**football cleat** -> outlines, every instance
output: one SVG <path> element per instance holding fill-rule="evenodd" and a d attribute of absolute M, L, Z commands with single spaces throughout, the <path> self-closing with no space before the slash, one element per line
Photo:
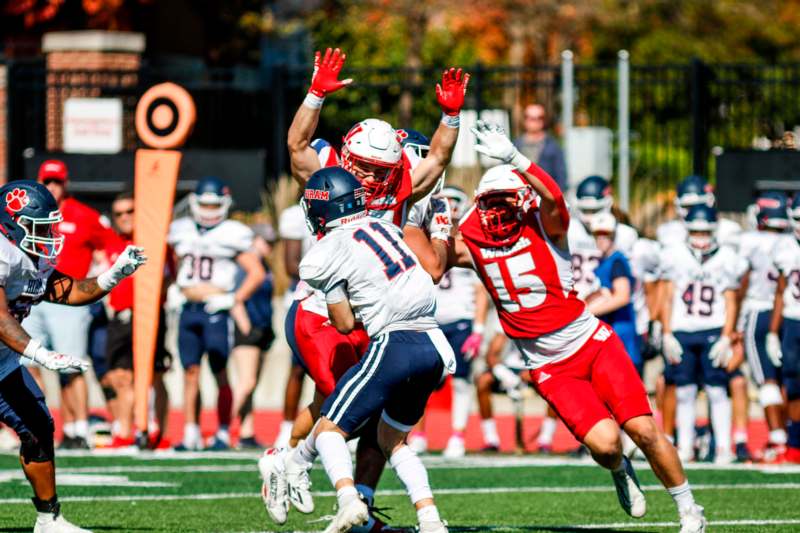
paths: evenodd
<path fill-rule="evenodd" d="M 624 511 L 634 518 L 640 518 L 644 516 L 646 512 L 646 499 L 641 489 L 637 478 L 629 459 L 623 455 L 623 468 L 616 472 L 612 472 L 612 478 L 614 482 L 619 502 Z"/>
<path fill-rule="evenodd" d="M 452 435 L 449 439 L 443 453 L 443 457 L 450 459 L 454 459 L 463 458 L 465 455 L 465 445 L 463 437 Z"/>
<path fill-rule="evenodd" d="M 311 483 L 309 476 L 309 471 L 312 465 L 310 463 L 304 467 L 291 460 L 285 461 L 285 471 L 288 494 L 288 499 L 292 506 L 302 513 L 308 514 L 314 512 L 314 502 L 310 491 Z"/>
<path fill-rule="evenodd" d="M 537 453 L 544 455 L 549 455 L 553 453 L 552 448 L 552 446 L 548 444 L 539 444 L 538 447 Z"/>
<path fill-rule="evenodd" d="M 735 447 L 735 453 L 736 459 L 734 460 L 738 463 L 748 463 L 754 461 L 747 447 L 747 443 L 738 443 Z"/>
<path fill-rule="evenodd" d="M 446 523 L 443 521 L 440 520 L 436 521 L 421 521 L 417 529 L 419 533 L 447 533 L 448 531 Z"/>
<path fill-rule="evenodd" d="M 237 449 L 243 450 L 248 449 L 261 449 L 264 447 L 253 437 L 246 437 L 244 438 L 240 438 L 237 445 Z"/>
<path fill-rule="evenodd" d="M 209 444 L 205 447 L 205 451 L 225 451 L 230 449 L 230 446 L 222 439 L 216 436 L 214 436 Z"/>
<path fill-rule="evenodd" d="M 680 533 L 705 533 L 707 522 L 704 516 L 704 507 L 695 504 L 688 512 L 681 514 L 680 521 L 681 526 Z"/>
<path fill-rule="evenodd" d="M 270 517 L 276 524 L 284 524 L 287 519 L 289 508 L 289 501 L 285 474 L 284 457 L 284 451 L 272 448 L 265 451 L 258 463 L 259 470 L 263 481 L 261 492 L 263 502 Z"/>
<path fill-rule="evenodd" d="M 488 444 L 481 448 L 481 453 L 498 453 L 500 452 L 500 448 L 499 444 Z"/>
<path fill-rule="evenodd" d="M 715 455 L 713 461 L 714 465 L 719 466 L 726 466 L 732 464 L 736 461 L 736 456 L 730 451 L 718 450 Z"/>
<path fill-rule="evenodd" d="M 369 520 L 369 513 L 367 505 L 358 497 L 354 497 L 344 504 L 340 506 L 335 517 L 325 530 L 325 533 L 344 533 L 351 530 L 355 526 L 363 525 Z"/>
<path fill-rule="evenodd" d="M 765 448 L 755 458 L 758 462 L 770 464 L 775 464 L 783 462 L 783 456 L 786 451 L 786 446 L 782 444 L 768 443 Z"/>
<path fill-rule="evenodd" d="M 38 513 L 34 528 L 34 533 L 91 533 L 89 530 L 78 527 L 68 521 L 60 514 Z"/>

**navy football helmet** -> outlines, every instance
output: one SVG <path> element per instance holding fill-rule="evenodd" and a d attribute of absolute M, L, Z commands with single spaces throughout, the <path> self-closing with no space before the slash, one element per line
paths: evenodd
<path fill-rule="evenodd" d="M 420 159 L 424 159 L 427 156 L 430 149 L 430 139 L 418 131 L 411 129 L 399 129 L 397 131 L 404 149 L 409 149 L 417 155 Z"/>
<path fill-rule="evenodd" d="M 755 213 L 758 229 L 768 228 L 782 231 L 789 227 L 788 206 L 788 198 L 783 192 L 775 191 L 767 191 L 759 194 L 755 203 Z"/>
<path fill-rule="evenodd" d="M 613 202 L 613 198 L 611 194 L 611 188 L 608 180 L 598 175 L 593 175 L 587 177 L 581 181 L 576 189 L 576 206 L 581 220 L 586 226 L 590 225 L 591 220 L 594 215 L 601 212 L 610 212 Z"/>
<path fill-rule="evenodd" d="M 703 177 L 695 175 L 690 175 L 683 179 L 677 186 L 675 203 L 677 213 L 681 218 L 685 218 L 688 208 L 695 205 L 706 205 L 713 208 L 715 201 L 715 197 L 713 192 L 713 188 Z"/>
<path fill-rule="evenodd" d="M 717 212 L 715 208 L 704 204 L 698 204 L 688 208 L 684 221 L 688 234 L 688 244 L 695 252 L 704 255 L 710 254 L 717 249 L 718 245 L 716 238 L 716 234 L 718 223 Z"/>
<path fill-rule="evenodd" d="M 796 193 L 793 197 L 789 207 L 789 216 L 791 220 L 791 224 L 797 237 L 800 238 L 800 193 Z"/>
<path fill-rule="evenodd" d="M 192 217 L 198 225 L 209 228 L 217 225 L 227 218 L 232 201 L 228 186 L 219 177 L 209 176 L 199 180 L 194 192 L 189 194 L 189 204 Z"/>
<path fill-rule="evenodd" d="M 313 173 L 306 184 L 301 204 L 304 210 L 308 227 L 314 235 L 323 235 L 331 229 L 358 218 L 367 217 L 366 191 L 362 184 L 348 171 L 340 167 L 327 167 Z"/>
<path fill-rule="evenodd" d="M 57 257 L 63 246 L 63 237 L 58 232 L 56 226 L 63 220 L 55 199 L 45 186 L 32 180 L 19 180 L 11 182 L 0 188 L 0 231 L 10 241 L 28 254 L 49 259 Z"/>

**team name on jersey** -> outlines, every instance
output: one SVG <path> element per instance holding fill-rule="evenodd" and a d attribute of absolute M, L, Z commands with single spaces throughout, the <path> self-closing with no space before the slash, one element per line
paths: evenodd
<path fill-rule="evenodd" d="M 531 241 L 526 237 L 521 237 L 513 246 L 498 248 L 480 248 L 480 252 L 483 259 L 493 259 L 510 255 L 526 248 L 531 245 Z"/>
<path fill-rule="evenodd" d="M 304 198 L 310 200 L 319 200 L 328 201 L 330 195 L 329 191 L 327 191 L 316 189 L 306 189 L 304 192 Z"/>

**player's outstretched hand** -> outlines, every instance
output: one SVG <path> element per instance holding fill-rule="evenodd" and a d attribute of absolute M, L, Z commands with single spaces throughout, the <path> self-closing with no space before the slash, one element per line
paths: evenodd
<path fill-rule="evenodd" d="M 472 133 L 475 135 L 477 142 L 473 148 L 478 152 L 492 158 L 497 159 L 506 164 L 510 164 L 523 171 L 527 170 L 530 165 L 530 161 L 521 154 L 507 135 L 501 126 L 478 120 L 475 127 L 471 128 Z"/>
<path fill-rule="evenodd" d="M 662 347 L 664 355 L 669 363 L 676 365 L 680 363 L 682 359 L 683 350 L 680 343 L 672 333 L 664 333 L 662 340 Z"/>
<path fill-rule="evenodd" d="M 467 338 L 461 346 L 460 349 L 465 359 L 469 361 L 477 357 L 483 340 L 483 336 L 481 333 L 473 332 Z"/>
<path fill-rule="evenodd" d="M 214 294 L 205 298 L 204 310 L 211 315 L 222 311 L 227 311 L 234 307 L 236 303 L 234 293 L 230 292 L 231 293 Z"/>
<path fill-rule="evenodd" d="M 766 351 L 769 358 L 775 367 L 781 367 L 783 354 L 782 355 L 781 341 L 777 333 L 771 332 L 766 335 Z"/>
<path fill-rule="evenodd" d="M 431 198 L 429 210 L 427 211 L 424 223 L 429 235 L 431 239 L 438 239 L 447 242 L 451 236 L 452 226 L 452 222 L 450 210 L 447 200 L 440 198 Z"/>
<path fill-rule="evenodd" d="M 309 92 L 318 97 L 323 98 L 328 94 L 332 93 L 350 84 L 352 79 L 339 80 L 338 77 L 345 63 L 346 55 L 338 48 L 335 49 L 327 48 L 323 57 L 320 51 L 315 52 L 314 71 L 312 77 L 311 86 Z"/>
<path fill-rule="evenodd" d="M 49 350 L 43 347 L 39 341 L 32 339 L 31 340 L 21 355 L 39 364 L 47 369 L 63 373 L 68 373 L 83 372 L 89 369 L 89 363 L 75 357 Z"/>
<path fill-rule="evenodd" d="M 144 254 L 143 248 L 129 244 L 118 257 L 112 266 L 105 272 L 99 275 L 97 279 L 98 285 L 104 290 L 109 291 L 115 287 L 122 279 L 132 275 L 136 270 L 147 262 L 147 258 Z"/>
<path fill-rule="evenodd" d="M 458 116 L 464 104 L 464 100 L 470 76 L 468 73 L 463 73 L 462 69 L 453 67 L 444 71 L 441 84 L 436 84 L 436 94 L 438 102 L 445 114 L 451 116 Z"/>
<path fill-rule="evenodd" d="M 709 353 L 709 357 L 713 366 L 719 368 L 726 368 L 733 354 L 731 346 L 731 340 L 727 335 L 722 335 L 711 347 Z"/>

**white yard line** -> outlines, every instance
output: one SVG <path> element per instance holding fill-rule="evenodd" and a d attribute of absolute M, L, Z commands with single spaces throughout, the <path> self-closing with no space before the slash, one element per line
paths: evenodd
<path fill-rule="evenodd" d="M 615 492 L 612 485 L 606 486 L 556 486 L 506 487 L 452 488 L 433 489 L 436 495 L 455 495 L 509 493 L 519 494 L 542 493 L 592 493 Z M 61 499 L 66 502 L 128 501 L 147 501 L 156 500 L 165 501 L 198 499 L 203 500 L 242 498 L 259 498 L 257 491 L 252 492 L 217 493 L 166 495 L 126 495 L 66 497 Z M 696 484 L 692 485 L 693 490 L 701 491 L 706 490 L 800 490 L 800 483 L 779 483 L 771 484 L 738 483 L 734 484 Z M 29 504 L 30 500 L 26 498 L 8 498 L 0 500 L 0 504 Z M 401 496 L 407 493 L 403 490 L 399 489 L 379 490 L 379 494 L 387 496 Z M 312 494 L 318 497 L 330 497 L 335 496 L 335 491 L 317 491 Z M 664 490 L 660 485 L 644 485 L 643 490 L 653 491 Z"/>

